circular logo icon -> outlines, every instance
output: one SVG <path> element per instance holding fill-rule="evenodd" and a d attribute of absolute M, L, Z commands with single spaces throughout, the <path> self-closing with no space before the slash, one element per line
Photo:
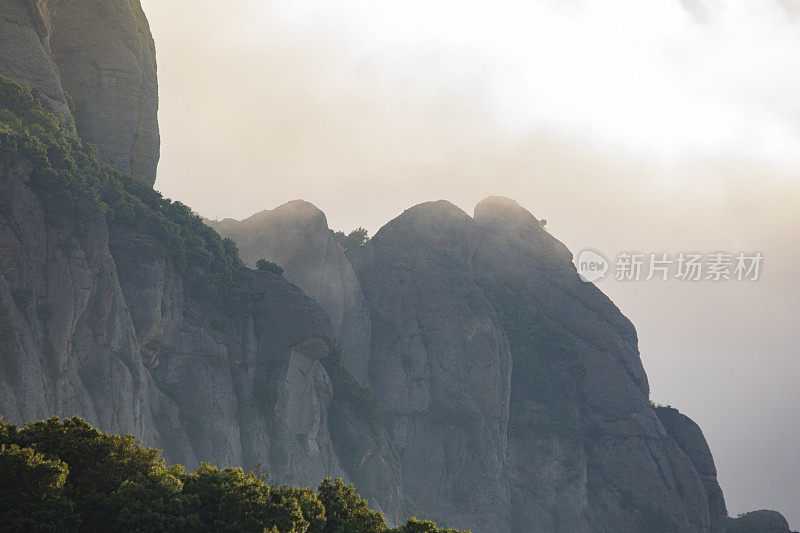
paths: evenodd
<path fill-rule="evenodd" d="M 581 280 L 588 283 L 592 283 L 605 277 L 609 269 L 609 264 L 605 257 L 593 250 L 588 249 L 583 251 L 578 255 L 577 262 L 577 270 Z"/>

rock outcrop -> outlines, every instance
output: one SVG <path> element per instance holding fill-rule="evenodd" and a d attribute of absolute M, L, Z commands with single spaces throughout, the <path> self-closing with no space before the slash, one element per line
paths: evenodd
<path fill-rule="evenodd" d="M 735 518 L 729 518 L 727 522 L 727 533 L 792 533 L 785 517 L 777 512 L 769 510 L 760 510 L 743 514 Z"/>
<path fill-rule="evenodd" d="M 418 514 L 452 526 L 482 531 L 526 531 L 534 523 L 544 531 L 637 531 L 674 527 L 681 531 L 723 531 L 727 513 L 710 452 L 700 429 L 682 414 L 653 408 L 633 326 L 595 286 L 579 280 L 569 250 L 545 231 L 534 217 L 512 200 L 490 197 L 476 206 L 474 219 L 448 202 L 432 202 L 411 208 L 382 228 L 363 248 L 350 254 L 360 290 L 369 306 L 371 338 L 366 379 L 381 402 L 383 422 L 399 459 L 405 515 Z M 223 221 L 215 227 L 236 240 L 250 263 L 261 257 L 280 262 L 301 286 L 317 297 L 323 293 L 310 282 L 335 263 L 316 259 L 330 244 L 323 214 L 306 203 L 294 203 L 253 216 L 245 222 Z M 336 272 L 348 271 L 343 253 L 335 265 Z M 361 490 L 369 491 L 372 480 L 362 480 Z"/>
<path fill-rule="evenodd" d="M 285 276 L 318 302 L 328 314 L 342 348 L 343 356 L 348 367 L 362 384 L 366 383 L 370 349 L 370 319 L 367 305 L 357 278 L 345 253 L 333 238 L 324 213 L 308 202 L 298 200 L 284 204 L 272 210 L 264 210 L 242 221 L 230 219 L 206 222 L 223 236 L 234 239 L 239 246 L 242 259 L 251 269 L 262 258 L 279 264 L 285 271 Z"/>
<path fill-rule="evenodd" d="M 359 282 L 348 258 L 333 237 L 324 213 L 310 203 L 298 200 L 256 214 L 242 221 L 230 219 L 206 222 L 223 236 L 234 239 L 239 246 L 242 259 L 248 266 L 254 267 L 259 258 L 274 262 L 283 267 L 285 277 L 314 299 L 326 312 L 331 321 L 344 364 L 361 385 L 369 385 L 371 325 L 368 306 Z M 402 475 L 398 453 L 385 428 L 377 421 L 365 418 L 358 407 L 337 399 L 345 395 L 344 391 L 334 392 L 334 401 L 330 407 L 332 421 L 330 429 L 335 449 L 349 477 L 370 500 L 380 506 L 391 523 L 401 522 L 403 504 Z"/>
<path fill-rule="evenodd" d="M 67 119 L 73 119 L 79 135 L 94 146 L 103 158 L 122 172 L 153 185 L 155 180 L 160 146 L 157 118 L 158 103 L 155 47 L 148 23 L 138 0 L 10 0 L 0 3 L 0 75 L 31 87 L 44 103 Z"/>
<path fill-rule="evenodd" d="M 416 206 L 382 228 L 365 247 L 356 266 L 370 308 L 372 324 L 372 350 L 369 369 L 370 384 L 380 399 L 389 434 L 400 456 L 408 512 L 417 512 L 452 527 L 471 528 L 477 531 L 505 531 L 509 530 L 510 503 L 504 467 L 507 445 L 508 401 L 511 372 L 511 357 L 508 343 L 485 296 L 471 275 L 470 261 L 479 242 L 479 231 L 470 217 L 450 204 L 439 202 Z"/>
<path fill-rule="evenodd" d="M 163 244 L 151 237 L 125 228 L 109 227 L 96 205 L 85 231 L 77 238 L 69 227 L 54 228 L 27 182 L 33 165 L 5 148 L 0 155 L 0 194 L 8 207 L 0 219 L 0 321 L 2 325 L 2 370 L 0 374 L 0 411 L 6 420 L 17 423 L 53 416 L 81 416 L 107 431 L 135 434 L 148 444 L 163 448 L 169 461 L 195 466 L 205 459 L 223 465 L 253 467 L 260 464 L 273 478 L 301 485 L 314 485 L 327 475 L 346 476 L 332 447 L 326 412 L 334 394 L 329 376 L 319 361 L 328 355 L 334 337 L 325 311 L 282 277 L 243 269 L 238 273 L 241 283 L 264 294 L 260 312 L 232 317 L 226 325 L 214 324 L 219 313 L 190 294 Z M 93 200 L 87 196 L 83 199 L 90 208 Z"/>
<path fill-rule="evenodd" d="M 657 407 L 656 412 L 667 433 L 678 445 L 687 456 L 700 476 L 706 491 L 712 523 L 712 530 L 724 531 L 727 511 L 723 493 L 717 480 L 717 472 L 712 454 L 701 429 L 695 422 L 671 407 Z"/>
<path fill-rule="evenodd" d="M 579 280 L 569 251 L 546 231 L 532 215 L 508 198 L 487 198 L 475 208 L 475 222 L 481 232 L 481 242 L 472 261 L 476 277 L 485 279 L 497 312 L 504 317 L 519 380 L 512 379 L 509 469 L 525 475 L 512 478 L 519 500 L 550 502 L 538 509 L 526 509 L 516 523 L 543 523 L 556 530 L 567 519 L 568 530 L 631 531 L 654 529 L 658 522 L 673 523 L 680 530 L 713 531 L 725 516 L 724 504 L 712 513 L 702 480 L 688 456 L 666 432 L 648 401 L 649 390 L 638 352 L 635 328 L 595 286 Z M 538 458 L 547 458 L 550 468 L 530 468 L 534 447 Z"/>

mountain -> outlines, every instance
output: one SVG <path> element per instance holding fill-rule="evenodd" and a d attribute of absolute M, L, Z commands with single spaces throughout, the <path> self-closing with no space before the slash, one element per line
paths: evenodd
<path fill-rule="evenodd" d="M 634 327 L 595 285 L 580 282 L 569 251 L 513 200 L 491 196 L 477 205 L 472 216 L 446 201 L 418 204 L 388 223 L 371 240 L 344 240 L 329 229 L 324 212 L 298 200 L 242 221 L 204 222 L 187 207 L 151 189 L 158 153 L 154 47 L 137 0 L 39 2 L 12 0 L 0 4 L 0 9 L 0 212 L 0 413 L 7 422 L 20 423 L 54 416 L 79 416 L 105 431 L 131 434 L 163 450 L 167 461 L 193 468 L 204 462 L 262 470 L 279 483 L 315 486 L 328 475 L 354 482 L 362 494 L 395 525 L 414 515 L 473 532 L 542 531 L 723 531 L 727 528 L 782 524 L 775 514 L 760 512 L 729 521 L 711 453 L 699 426 L 672 408 L 652 406 Z M 263 258 L 283 266 L 284 274 L 250 268 Z"/>
<path fill-rule="evenodd" d="M 264 210 L 241 222 L 229 219 L 218 222 L 207 220 L 208 224 L 219 232 L 239 243 L 241 258 L 248 267 L 255 268 L 257 260 L 263 258 L 277 262 L 289 273 L 289 279 L 315 298 L 331 319 L 335 334 L 341 343 L 346 364 L 360 382 L 365 384 L 370 350 L 370 313 L 359 282 L 345 253 L 329 231 L 324 213 L 308 202 L 297 200 L 283 205 L 273 210 Z"/>
<path fill-rule="evenodd" d="M 71 120 L 81 138 L 92 144 L 104 160 L 123 172 L 152 185 L 155 180 L 160 144 L 157 117 L 158 102 L 155 46 L 146 17 L 138 0 L 3 0 L 0 4 L 0 74 L 30 87 L 47 108 Z"/>
<path fill-rule="evenodd" d="M 700 430 L 685 416 L 650 406 L 647 379 L 638 354 L 635 329 L 594 285 L 580 282 L 568 250 L 543 228 L 537 219 L 512 200 L 492 196 L 476 206 L 474 218 L 445 201 L 414 206 L 386 225 L 367 244 L 349 254 L 361 288 L 369 307 L 371 330 L 368 382 L 380 401 L 383 421 L 400 459 L 405 513 L 422 515 L 452 526 L 483 531 L 525 531 L 534 523 L 544 531 L 638 531 L 674 525 L 682 530 L 723 531 L 727 514 L 710 453 Z M 332 234 L 322 218 L 305 216 L 312 208 L 294 202 L 238 223 L 229 219 L 214 225 L 223 234 L 237 239 L 245 257 L 254 262 L 259 255 L 285 266 L 286 276 L 314 298 L 320 289 L 307 270 L 322 261 L 296 261 L 297 250 L 314 250 Z M 292 241 L 290 248 L 279 245 L 285 237 Z M 283 213 L 280 224 L 274 224 L 275 213 Z M 294 228 L 289 237 L 283 228 Z"/>
<path fill-rule="evenodd" d="M 320 362 L 334 346 L 331 324 L 322 308 L 281 276 L 245 269 L 232 242 L 223 240 L 183 205 L 165 200 L 148 186 L 126 178 L 98 160 L 92 149 L 70 135 L 68 128 L 43 111 L 30 92 L 11 82 L 1 81 L 0 94 L 5 109 L 0 124 L 0 314 L 1 352 L 0 411 L 7 421 L 21 423 L 54 415 L 79 415 L 107 431 L 133 434 L 164 450 L 168 460 L 192 467 L 207 459 L 223 466 L 261 466 L 274 477 L 298 485 L 315 485 L 326 475 L 347 478 L 330 440 L 327 411 L 333 396 L 333 379 L 341 380 L 340 391 L 353 393 L 336 403 L 339 416 L 354 419 L 349 426 L 359 442 L 379 441 L 380 434 L 358 410 L 369 398 L 342 365 L 328 373 Z M 377 463 L 372 470 L 383 479 L 392 479 L 391 465 L 384 472 Z M 394 519 L 400 513 L 378 507 Z"/>

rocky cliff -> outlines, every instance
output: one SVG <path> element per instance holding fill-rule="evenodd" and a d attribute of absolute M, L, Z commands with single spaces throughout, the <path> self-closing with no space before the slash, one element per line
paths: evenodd
<path fill-rule="evenodd" d="M 179 274 L 163 243 L 153 237 L 127 228 L 107 225 L 98 209 L 82 236 L 75 236 L 69 228 L 53 228 L 29 184 L 31 164 L 6 150 L 0 158 L 0 191 L 10 207 L 0 221 L 0 295 L 5 322 L 0 395 L 0 411 L 8 421 L 21 422 L 57 415 L 79 415 L 109 431 L 132 433 L 165 450 L 169 460 L 195 466 L 202 460 L 213 460 L 225 465 L 262 466 L 274 476 L 301 484 L 313 484 L 329 473 L 344 475 L 333 451 L 327 429 L 327 409 L 333 393 L 330 379 L 319 361 L 328 354 L 333 336 L 327 316 L 319 306 L 279 276 L 243 270 L 238 273 L 239 282 L 260 292 L 259 312 L 243 313 L 220 325 L 217 310 L 187 293 L 184 276 Z"/>
<path fill-rule="evenodd" d="M 447 201 L 416 205 L 387 224 L 366 245 L 344 252 L 328 228 L 324 213 L 300 200 L 240 221 L 214 222 L 217 231 L 238 241 L 244 264 L 231 240 L 224 240 L 182 204 L 170 202 L 151 189 L 158 155 L 154 50 L 138 1 L 10 0 L 0 4 L 0 73 L 31 86 L 32 92 L 0 78 L 0 415 L 15 423 L 57 415 L 83 417 L 106 431 L 134 434 L 190 468 L 203 461 L 261 469 L 278 482 L 315 486 L 327 474 L 347 478 L 395 523 L 412 514 L 478 532 L 566 531 L 630 532 L 789 529 L 780 515 L 764 511 L 729 521 L 710 450 L 699 427 L 676 410 L 651 406 L 634 327 L 595 286 L 579 281 L 568 249 L 543 229 L 535 217 L 510 199 L 491 197 L 478 204 L 472 217 Z M 283 265 L 286 277 L 245 268 L 261 257 Z M 92 142 L 102 159 L 139 180 L 130 180 L 99 161 L 77 136 Z"/>
<path fill-rule="evenodd" d="M 400 464 L 404 514 L 420 514 L 452 526 L 484 531 L 526 531 L 535 523 L 544 531 L 640 531 L 674 527 L 683 531 L 723 531 L 727 513 L 710 453 L 698 426 L 673 410 L 653 408 L 633 326 L 595 286 L 579 281 L 570 252 L 547 232 L 532 215 L 510 199 L 489 198 L 477 205 L 473 218 L 448 202 L 435 202 L 413 207 L 381 229 L 363 248 L 349 253 L 360 290 L 354 287 L 347 256 L 331 247 L 330 232 L 321 213 L 307 204 L 292 204 L 256 215 L 241 223 L 229 220 L 216 224 L 218 231 L 237 240 L 249 262 L 261 256 L 281 264 L 302 289 L 321 302 L 330 301 L 331 284 L 314 283 L 323 271 L 327 279 L 348 278 L 347 291 L 363 295 L 369 308 L 370 343 L 366 380 L 380 400 L 383 422 Z M 340 295 L 345 291 L 340 283 L 334 292 Z"/>
<path fill-rule="evenodd" d="M 310 203 L 298 200 L 280 206 L 273 210 L 265 210 L 242 221 L 227 219 L 220 221 L 206 221 L 210 226 L 239 243 L 242 260 L 251 268 L 255 267 L 256 261 L 263 258 L 277 263 L 285 269 L 286 277 L 316 299 L 328 314 L 341 345 L 346 364 L 360 382 L 365 384 L 370 350 L 370 317 L 360 285 L 346 255 L 331 235 L 324 213 Z"/>
<path fill-rule="evenodd" d="M 0 5 L 0 74 L 30 87 L 50 109 L 72 119 L 79 135 L 94 146 L 102 157 L 120 171 L 152 185 L 155 180 L 160 146 L 157 113 L 158 104 L 155 47 L 148 23 L 138 0 L 4 0 Z"/>
<path fill-rule="evenodd" d="M 183 206 L 164 200 L 153 190 L 117 175 L 39 107 L 30 93 L 0 78 L 3 112 L 0 127 L 0 413 L 8 421 L 18 423 L 57 415 L 82 417 L 108 431 L 135 434 L 147 443 L 164 449 L 168 460 L 194 467 L 201 461 L 260 469 L 275 479 L 298 485 L 315 485 L 326 475 L 351 479 L 341 463 L 351 464 L 356 479 L 370 479 L 372 505 L 386 512 L 390 519 L 400 520 L 397 469 L 385 435 L 363 406 L 369 398 L 337 358 L 330 375 L 322 362 L 334 347 L 334 333 L 325 310 L 281 276 L 245 269 L 232 242 L 223 240 Z M 334 448 L 328 411 L 348 426 L 336 434 L 359 445 Z M 354 450 L 382 450 L 355 466 Z M 341 384 L 335 401 L 333 383 Z"/>

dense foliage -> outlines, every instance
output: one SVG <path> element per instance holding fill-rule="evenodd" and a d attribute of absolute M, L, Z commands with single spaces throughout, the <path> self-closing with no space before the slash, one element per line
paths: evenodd
<path fill-rule="evenodd" d="M 60 117 L 47 112 L 27 88 L 0 77 L 0 149 L 4 153 L 15 151 L 33 164 L 30 185 L 40 199 L 50 223 L 55 226 L 71 228 L 75 234 L 82 235 L 93 213 L 102 212 L 109 224 L 124 226 L 155 237 L 163 243 L 173 259 L 179 272 L 187 275 L 187 286 L 193 295 L 209 299 L 225 317 L 252 308 L 261 297 L 237 283 L 236 271 L 243 267 L 235 243 L 229 239 L 223 239 L 184 204 L 167 199 L 148 185 L 124 176 L 98 158 L 92 147 L 84 143 L 71 132 L 71 126 Z"/>
<path fill-rule="evenodd" d="M 347 234 L 340 231 L 336 232 L 332 232 L 334 238 L 341 248 L 347 253 L 356 251 L 363 247 L 369 239 L 368 232 L 365 228 L 360 227 Z"/>
<path fill-rule="evenodd" d="M 269 272 L 281 276 L 284 274 L 284 270 L 281 266 L 274 262 L 272 262 L 262 258 L 256 261 L 256 268 L 260 271 L 265 272 Z"/>
<path fill-rule="evenodd" d="M 0 529 L 7 531 L 257 531 L 297 533 L 432 533 L 442 531 L 432 523 L 413 519 L 396 529 L 389 529 L 380 513 L 372 511 L 351 485 L 346 485 L 340 480 L 325 479 L 316 490 L 267 485 L 263 476 L 236 469 L 221 469 L 204 464 L 191 474 L 179 466 L 167 467 L 159 450 L 144 447 L 131 436 L 120 436 L 101 433 L 79 418 L 61 419 L 54 418 L 18 427 L 0 422 Z"/>

